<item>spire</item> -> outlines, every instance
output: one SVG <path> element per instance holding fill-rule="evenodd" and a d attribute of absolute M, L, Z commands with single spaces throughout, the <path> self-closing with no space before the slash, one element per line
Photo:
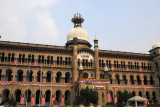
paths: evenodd
<path fill-rule="evenodd" d="M 81 23 L 85 22 L 84 21 L 84 19 L 82 18 L 80 13 L 76 13 L 75 15 L 74 13 L 74 19 L 73 17 L 71 21 L 74 23 L 74 27 L 80 26 L 81 28 Z"/>

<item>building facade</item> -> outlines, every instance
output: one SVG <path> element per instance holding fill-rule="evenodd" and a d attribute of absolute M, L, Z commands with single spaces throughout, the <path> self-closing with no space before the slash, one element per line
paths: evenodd
<path fill-rule="evenodd" d="M 78 12 L 72 19 L 74 26 L 69 32 L 67 36 L 67 43 L 63 46 L 56 46 L 36 44 L 15 42 L 4 41 L 0 41 L 0 101 L 9 96 L 13 96 L 19 104 L 36 105 L 40 103 L 47 105 L 53 104 L 54 100 L 60 105 L 64 105 L 68 101 L 72 106 L 76 95 L 78 95 L 79 91 L 87 86 L 94 91 L 98 93 L 98 103 L 97 105 L 101 106 L 109 102 L 117 103 L 117 97 L 120 92 L 124 92 L 125 90 L 132 93 L 134 96 L 137 95 L 144 97 L 150 100 L 155 97 L 160 103 L 160 67 L 160 43 L 155 44 L 149 52 L 151 54 L 145 54 L 125 52 L 103 50 L 99 50 L 98 44 L 98 40 L 95 36 L 94 43 L 94 49 L 91 49 L 91 45 L 89 42 L 89 37 L 87 32 L 83 29 L 81 25 L 84 20 Z"/>

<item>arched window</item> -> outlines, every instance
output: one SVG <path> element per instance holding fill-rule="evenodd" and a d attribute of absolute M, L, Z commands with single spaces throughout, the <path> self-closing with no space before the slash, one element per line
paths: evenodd
<path fill-rule="evenodd" d="M 144 85 L 148 85 L 148 83 L 147 76 L 144 76 Z"/>
<path fill-rule="evenodd" d="M 69 65 L 71 65 L 71 58 L 69 56 Z"/>
<path fill-rule="evenodd" d="M 139 96 L 143 97 L 142 96 L 142 92 L 140 91 L 139 91 Z"/>
<path fill-rule="evenodd" d="M 119 68 L 119 62 L 117 60 L 117 68 Z"/>
<path fill-rule="evenodd" d="M 130 81 L 131 85 L 134 85 L 134 76 L 132 74 L 130 77 Z"/>
<path fill-rule="evenodd" d="M 110 74 L 108 75 L 110 83 L 111 85 L 112 83 L 112 75 Z"/>
<path fill-rule="evenodd" d="M 68 58 L 66 56 L 65 61 L 65 65 L 68 65 Z"/>
<path fill-rule="evenodd" d="M 68 72 L 66 73 L 65 74 L 65 83 L 70 83 L 70 73 Z"/>
<path fill-rule="evenodd" d="M 113 93 L 114 92 L 110 91 L 110 101 L 113 102 Z"/>
<path fill-rule="evenodd" d="M 42 96 L 42 91 L 38 90 L 36 92 L 36 105 L 39 104 L 41 104 L 41 100 L 39 100 L 40 96 L 41 94 Z"/>
<path fill-rule="evenodd" d="M 25 91 L 25 98 L 27 98 L 27 102 L 30 102 L 31 100 L 31 91 L 29 89 Z"/>
<path fill-rule="evenodd" d="M 66 91 L 65 92 L 65 102 L 68 102 L 70 105 L 70 91 L 68 90 Z"/>
<path fill-rule="evenodd" d="M 61 56 L 60 59 L 60 65 L 62 65 L 62 61 L 63 61 Z"/>
<path fill-rule="evenodd" d="M 12 71 L 13 70 L 10 69 L 6 70 L 6 81 L 12 81 Z"/>
<path fill-rule="evenodd" d="M 91 68 L 93 64 L 92 60 L 91 59 Z"/>
<path fill-rule="evenodd" d="M 17 89 L 15 92 L 15 94 L 16 102 L 20 102 L 20 100 L 21 90 Z"/>
<path fill-rule="evenodd" d="M 80 66 L 80 59 L 78 59 L 78 66 Z"/>
<path fill-rule="evenodd" d="M 6 88 L 3 92 L 3 99 L 8 98 L 10 93 L 11 92 L 7 89 Z"/>
<path fill-rule="evenodd" d="M 99 67 L 101 67 L 101 60 L 99 60 Z"/>
<path fill-rule="evenodd" d="M 117 73 L 116 76 L 115 75 L 116 78 L 115 84 L 116 82 L 116 84 L 120 84 L 120 82 L 119 75 Z"/>
<path fill-rule="evenodd" d="M 51 80 L 51 71 L 49 71 L 45 74 L 47 74 L 46 81 L 47 82 L 51 82 L 52 78 Z"/>
<path fill-rule="evenodd" d="M 30 62 L 34 63 L 34 55 L 32 55 L 32 61 Z"/>
<path fill-rule="evenodd" d="M 102 60 L 102 67 L 104 67 L 104 60 Z"/>
<path fill-rule="evenodd" d="M 23 55 L 19 54 L 19 62 L 21 62 L 21 56 Z"/>
<path fill-rule="evenodd" d="M 27 80 L 28 82 L 32 82 L 32 77 L 33 71 L 31 70 L 29 71 L 31 72 L 27 71 Z"/>
<path fill-rule="evenodd" d="M 83 76 L 83 78 L 88 78 L 88 73 L 84 73 Z"/>
<path fill-rule="evenodd" d="M 135 91 L 132 91 L 132 95 L 135 96 L 136 96 L 136 95 Z"/>
<path fill-rule="evenodd" d="M 42 62 L 44 65 L 44 55 L 42 55 Z"/>
<path fill-rule="evenodd" d="M 129 70 L 131 67 L 130 66 L 130 62 L 128 62 L 128 66 Z"/>
<path fill-rule="evenodd" d="M 140 85 L 141 85 L 141 82 L 140 77 L 141 76 L 137 75 L 137 84 Z"/>
<path fill-rule="evenodd" d="M 8 62 L 12 61 L 11 60 L 11 53 L 8 53 Z"/>
<path fill-rule="evenodd" d="M 41 55 L 39 55 L 38 58 L 38 63 L 41 63 Z"/>
<path fill-rule="evenodd" d="M 116 68 L 116 61 L 114 61 L 114 68 Z"/>
<path fill-rule="evenodd" d="M 43 71 L 38 71 L 37 74 L 37 82 L 43 82 Z"/>
<path fill-rule="evenodd" d="M 49 106 L 50 104 L 51 95 L 51 91 L 49 90 L 47 90 L 45 94 L 46 98 L 45 96 L 45 100 L 46 104 L 44 104 Z"/>
<path fill-rule="evenodd" d="M 47 64 L 49 64 L 50 60 L 50 56 L 47 56 Z"/>
<path fill-rule="evenodd" d="M 147 90 L 146 95 L 147 99 L 150 100 L 150 94 Z"/>
<path fill-rule="evenodd" d="M 110 69 L 111 67 L 112 63 L 111 65 L 111 60 L 109 60 L 109 65 Z"/>
<path fill-rule="evenodd" d="M 153 56 L 156 56 L 156 52 L 153 52 Z"/>
<path fill-rule="evenodd" d="M 57 65 L 59 65 L 59 57 L 57 57 Z"/>
<path fill-rule="evenodd" d="M 56 76 L 57 74 L 56 79 L 56 83 L 61 83 L 62 81 L 62 73 L 61 72 L 57 72 Z"/>
<path fill-rule="evenodd" d="M 14 62 L 14 58 L 15 54 L 13 53 L 12 52 L 12 57 L 11 61 Z"/>
<path fill-rule="evenodd" d="M 155 69 L 157 72 L 159 69 L 158 62 L 156 62 L 154 63 Z"/>
<path fill-rule="evenodd" d="M 86 58 L 86 66 L 88 66 L 88 60 Z"/>
<path fill-rule="evenodd" d="M 23 71 L 22 70 L 18 70 L 17 73 L 17 79 L 18 83 L 19 81 L 23 81 Z"/>
<path fill-rule="evenodd" d="M 51 56 L 51 64 L 53 64 L 53 56 Z"/>
<path fill-rule="evenodd" d="M 57 105 L 60 105 L 61 103 L 61 95 L 62 97 L 61 92 L 59 89 L 57 92 L 56 90 L 56 95 Z"/>
<path fill-rule="evenodd" d="M 85 60 L 83 58 L 82 65 L 83 66 L 85 66 Z"/>
<path fill-rule="evenodd" d="M 156 85 L 154 83 L 153 76 L 150 76 L 150 84 L 152 85 Z"/>
<path fill-rule="evenodd" d="M 25 62 L 25 54 L 23 54 L 22 61 L 23 62 Z"/>
<path fill-rule="evenodd" d="M 28 58 L 28 62 L 32 61 L 31 60 L 31 55 L 29 53 Z"/>
<path fill-rule="evenodd" d="M 108 68 L 109 65 L 108 60 L 106 60 L 106 64 Z"/>
<path fill-rule="evenodd" d="M 157 98 L 156 93 L 154 90 L 152 93 L 153 98 L 157 99 L 155 98 Z"/>
<path fill-rule="evenodd" d="M 122 76 L 123 80 L 123 84 L 127 84 L 127 82 L 126 75 L 124 75 Z"/>
<path fill-rule="evenodd" d="M 4 61 L 5 54 L 6 53 L 2 52 L 1 61 Z"/>

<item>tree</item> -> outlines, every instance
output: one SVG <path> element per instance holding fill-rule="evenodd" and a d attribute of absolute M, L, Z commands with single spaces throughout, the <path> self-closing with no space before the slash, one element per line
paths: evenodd
<path fill-rule="evenodd" d="M 88 107 L 90 103 L 95 104 L 97 104 L 98 98 L 98 94 L 97 93 L 92 91 L 92 89 L 90 89 L 87 87 L 84 89 L 80 90 L 80 95 L 76 96 L 74 102 L 75 105 L 79 105 L 82 104 L 86 107 Z"/>
<path fill-rule="evenodd" d="M 1 105 L 7 105 L 16 106 L 17 103 L 13 97 L 8 97 L 10 98 L 5 98 L 0 104 Z"/>
<path fill-rule="evenodd" d="M 133 97 L 132 93 L 129 93 L 125 90 L 123 93 L 119 92 L 118 99 L 118 103 L 120 104 L 127 103 L 127 100 L 132 97 Z"/>

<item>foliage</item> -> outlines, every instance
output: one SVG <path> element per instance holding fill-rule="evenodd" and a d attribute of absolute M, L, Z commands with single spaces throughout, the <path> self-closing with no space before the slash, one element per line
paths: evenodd
<path fill-rule="evenodd" d="M 108 102 L 110 103 L 106 103 L 106 105 L 114 105 L 114 102 Z"/>
<path fill-rule="evenodd" d="M 152 104 L 157 104 L 158 103 L 157 99 L 153 97 L 149 102 Z"/>
<path fill-rule="evenodd" d="M 128 99 L 132 97 L 133 97 L 132 93 L 128 93 L 125 89 L 124 93 L 119 92 L 118 99 L 118 103 L 119 105 L 126 104 Z"/>
<path fill-rule="evenodd" d="M 68 99 L 65 103 L 65 105 L 69 105 L 70 103 L 70 101 Z"/>
<path fill-rule="evenodd" d="M 0 104 L 1 105 L 6 105 L 4 104 L 9 105 L 15 106 L 17 103 L 13 97 L 9 97 L 11 98 L 5 98 Z"/>
<path fill-rule="evenodd" d="M 95 104 L 97 104 L 98 100 L 98 93 L 93 91 L 91 90 L 93 89 L 89 89 L 87 86 L 85 89 L 80 90 L 80 95 L 76 96 L 74 102 L 75 105 L 78 105 L 83 104 L 83 105 L 88 107 L 90 103 Z"/>

